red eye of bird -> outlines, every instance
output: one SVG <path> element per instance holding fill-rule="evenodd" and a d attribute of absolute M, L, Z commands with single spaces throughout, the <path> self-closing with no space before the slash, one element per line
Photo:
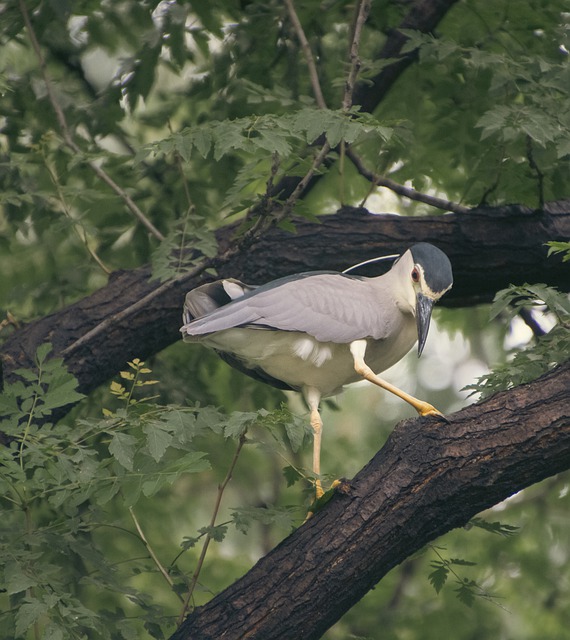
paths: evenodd
<path fill-rule="evenodd" d="M 411 275 L 413 282 L 419 282 L 420 276 L 419 271 L 417 267 L 413 267 L 415 268 L 413 269 Z"/>

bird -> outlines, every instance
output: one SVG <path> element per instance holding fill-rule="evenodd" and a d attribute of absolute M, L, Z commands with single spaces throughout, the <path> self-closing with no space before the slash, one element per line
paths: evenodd
<path fill-rule="evenodd" d="M 345 385 L 364 379 L 392 393 L 411 405 L 422 416 L 444 417 L 434 406 L 414 397 L 384 380 L 377 375 L 403 358 L 417 342 L 418 358 L 422 354 L 427 338 L 433 306 L 453 285 L 452 265 L 445 253 L 432 244 L 421 242 L 411 246 L 395 259 L 389 271 L 377 277 L 366 277 L 353 274 L 363 263 L 342 271 L 311 271 L 283 277 L 259 286 L 246 284 L 231 277 L 199 286 L 187 293 L 184 304 L 182 333 L 184 341 L 201 343 L 215 350 L 225 362 L 251 377 L 280 389 L 301 392 L 309 408 L 313 439 L 312 467 L 316 498 L 322 497 L 320 456 L 323 422 L 319 411 L 321 400 L 339 394 Z"/>

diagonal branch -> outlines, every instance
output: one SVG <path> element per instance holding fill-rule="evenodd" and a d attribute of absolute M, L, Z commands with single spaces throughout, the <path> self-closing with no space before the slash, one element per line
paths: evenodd
<path fill-rule="evenodd" d="M 64 142 L 74 153 L 81 155 L 82 151 L 75 141 L 63 111 L 56 98 L 47 72 L 46 63 L 30 19 L 29 13 L 24 0 L 19 0 L 19 5 L 34 52 L 37 58 L 49 101 L 55 113 Z M 123 188 L 119 186 L 105 170 L 92 161 L 84 162 L 95 174 L 100 180 L 106 184 L 120 197 L 131 212 L 151 234 L 159 240 L 164 240 L 164 236 L 151 222 Z"/>
<path fill-rule="evenodd" d="M 285 4 L 292 24 L 301 45 L 308 69 L 311 84 L 317 105 L 322 109 L 326 109 L 327 107 L 321 88 L 317 69 L 310 45 L 296 11 L 292 0 L 285 0 Z"/>
<path fill-rule="evenodd" d="M 446 306 L 470 306 L 490 301 L 498 289 L 526 282 L 544 282 L 568 292 L 570 286 L 566 265 L 557 257 L 548 258 L 545 243 L 551 240 L 562 240 L 570 236 L 570 201 L 548 203 L 539 215 L 520 205 L 474 210 L 465 215 L 453 214 L 412 218 L 387 214 L 371 214 L 364 209 L 345 207 L 335 215 L 323 216 L 316 222 L 295 219 L 295 235 L 274 226 L 245 253 L 236 253 L 217 269 L 221 277 L 234 277 L 256 284 L 294 273 L 312 270 L 337 270 L 380 255 L 400 252 L 412 242 L 432 242 L 446 252 L 452 262 L 456 283 L 441 303 Z M 162 285 L 151 279 L 150 267 L 146 266 L 112 275 L 107 285 L 89 296 L 50 315 L 14 330 L 0 347 L 5 382 L 13 381 L 15 369 L 32 367 L 37 346 L 47 341 L 52 342 L 56 355 L 65 352 L 66 364 L 79 381 L 80 391 L 88 393 L 120 371 L 125 362 L 137 357 L 145 359 L 180 339 L 179 329 L 184 296 L 188 290 L 204 282 L 204 275 L 190 272 Z M 218 230 L 217 237 L 221 254 L 234 247 L 235 225 Z M 379 275 L 376 270 L 367 275 Z"/>
<path fill-rule="evenodd" d="M 421 202 L 446 211 L 463 214 L 468 213 L 469 208 L 454 202 L 417 191 L 414 189 L 400 184 L 390 179 L 370 171 L 365 165 L 361 157 L 351 147 L 347 147 L 346 154 L 361 175 L 367 179 L 375 186 L 380 186 L 385 187 L 397 194 L 415 201 Z"/>
<path fill-rule="evenodd" d="M 450 416 L 448 424 L 421 418 L 400 423 L 381 450 L 355 478 L 342 484 L 341 489 L 325 507 L 256 564 L 250 571 L 207 604 L 193 612 L 170 640 L 201 640 L 255 638 L 282 640 L 293 638 L 316 640 L 393 568 L 430 542 L 450 530 L 467 524 L 472 517 L 526 487 L 570 468 L 570 365 L 569 361 L 536 381 L 499 394 Z"/>
<path fill-rule="evenodd" d="M 361 61 L 359 55 L 360 43 L 362 34 L 362 30 L 370 12 L 371 0 L 360 0 L 358 7 L 349 51 L 350 61 L 350 69 L 346 79 L 342 107 L 344 111 L 348 111 L 352 107 L 354 91 L 357 77 L 361 67 Z"/>

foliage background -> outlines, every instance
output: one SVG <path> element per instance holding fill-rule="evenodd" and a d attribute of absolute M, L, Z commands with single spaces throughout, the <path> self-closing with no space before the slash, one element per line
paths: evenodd
<path fill-rule="evenodd" d="M 465 0 L 454 5 L 433 35 L 409 32 L 408 50 L 420 46 L 418 60 L 401 77 L 373 115 L 349 120 L 340 112 L 354 5 L 343 1 L 294 3 L 316 59 L 324 100 L 331 111 L 317 111 L 304 57 L 284 4 L 276 2 L 20 2 L 0 3 L 0 269 L 0 301 L 6 313 L 3 333 L 85 296 L 107 282 L 108 272 L 152 262 L 156 277 L 167 278 L 193 266 L 195 257 L 176 252 L 189 246 L 212 256 L 214 229 L 243 215 L 264 196 L 269 175 L 304 175 L 313 158 L 307 145 L 327 135 L 335 162 L 294 210 L 308 217 L 333 212 L 341 203 L 364 204 L 371 210 L 423 216 L 434 209 L 371 186 L 336 148 L 341 139 L 351 142 L 370 169 L 407 186 L 469 206 L 517 202 L 533 207 L 568 196 L 570 137 L 567 2 Z M 38 355 L 38 374 L 24 374 L 29 387 L 6 388 L 2 397 L 3 431 L 17 438 L 4 454 L 2 541 L 1 638 L 168 637 L 182 608 L 175 592 L 184 592 L 196 567 L 217 492 L 229 468 L 244 424 L 251 424 L 217 521 L 229 525 L 215 531 L 192 601 L 199 605 L 231 582 L 303 520 L 310 487 L 288 486 L 281 470 L 287 465 L 307 468 L 310 445 L 303 425 L 281 407 L 286 403 L 301 416 L 306 411 L 300 402 L 236 374 L 201 347 L 175 344 L 144 365 L 135 363 L 111 387 L 97 390 L 60 424 L 34 426 L 49 408 L 73 400 L 73 384 L 58 364 L 46 364 L 47 348 Z M 395 570 L 324 637 L 332 639 L 356 637 L 435 638 L 454 630 L 455 638 L 564 638 L 569 624 L 569 479 L 566 474 L 524 491 L 484 517 L 518 527 L 516 535 L 496 535 L 478 527 L 454 532 Z M 501 314 L 489 322 L 488 307 L 440 311 L 421 362 L 412 353 L 389 374 L 389 379 L 449 413 L 470 401 L 461 389 L 533 338 L 519 317 Z M 383 443 L 395 421 L 411 414 L 406 406 L 369 388 L 355 387 L 325 408 L 324 468 L 332 477 L 353 475 Z M 407 14 L 409 2 L 375 1 L 361 41 L 362 81 L 373 77 L 385 61 L 375 59 L 391 28 Z M 129 510 L 130 506 L 154 552 L 167 568 L 187 542 L 173 575 L 173 591 L 150 559 Z M 438 595 L 428 577 L 444 559 L 476 563 L 454 565 Z M 154 234 L 124 205 L 126 193 L 157 230 Z M 547 329 L 568 317 L 547 311 L 538 321 Z M 93 167 L 102 167 L 122 193 L 105 185 Z M 173 483 L 141 484 L 168 472 Z M 477 583 L 467 592 L 456 579 Z M 38 47 L 24 24 L 28 15 Z M 52 105 L 60 105 L 64 125 Z"/>

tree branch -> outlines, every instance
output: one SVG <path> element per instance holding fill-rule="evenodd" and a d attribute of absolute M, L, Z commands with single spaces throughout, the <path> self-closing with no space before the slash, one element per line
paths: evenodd
<path fill-rule="evenodd" d="M 245 253 L 235 251 L 234 226 L 223 227 L 218 233 L 219 255 L 230 256 L 217 269 L 221 277 L 236 277 L 255 284 L 302 271 L 325 269 L 340 270 L 375 256 L 400 252 L 414 242 L 425 241 L 435 244 L 447 253 L 453 264 L 456 284 L 440 303 L 451 306 L 468 306 L 491 300 L 496 291 L 512 283 L 545 282 L 566 291 L 570 289 L 566 265 L 557 257 L 547 258 L 546 241 L 570 238 L 570 200 L 547 204 L 541 214 L 519 206 L 473 210 L 467 214 L 409 218 L 387 214 L 371 215 L 367 210 L 345 207 L 335 215 L 321 217 L 318 223 L 297 220 L 295 235 L 273 227 Z M 51 341 L 57 354 L 65 353 L 65 362 L 78 379 L 81 392 L 88 393 L 117 373 L 127 360 L 137 357 L 144 359 L 178 340 L 182 306 L 186 292 L 204 281 L 204 274 L 196 270 L 163 284 L 150 280 L 150 267 L 113 273 L 108 285 L 91 295 L 55 313 L 15 330 L 0 348 L 4 374 L 7 381 L 14 379 L 12 372 L 17 368 L 33 366 L 35 350 L 45 341 Z M 379 275 L 370 270 L 367 275 Z"/>
<path fill-rule="evenodd" d="M 536 381 L 497 395 L 450 416 L 448 424 L 421 418 L 400 423 L 381 450 L 354 479 L 343 484 L 342 488 L 324 508 L 262 559 L 243 577 L 189 616 L 170 640 L 236 640 L 245 638 L 269 640 L 303 639 L 316 640 L 389 571 L 431 541 L 454 528 L 464 526 L 474 515 L 532 484 L 570 468 L 570 361 Z"/>
<path fill-rule="evenodd" d="M 350 69 L 346 79 L 342 107 L 344 111 L 348 111 L 352 107 L 355 85 L 361 65 L 359 53 L 362 31 L 369 14 L 371 5 L 371 0 L 359 0 L 351 42 L 349 50 L 350 62 Z"/>
<path fill-rule="evenodd" d="M 366 112 L 373 112 L 393 85 L 407 68 L 416 60 L 417 56 L 415 51 L 408 52 L 402 56 L 401 51 L 408 38 L 402 30 L 416 30 L 426 34 L 433 31 L 457 0 L 417 0 L 412 4 L 408 13 L 399 25 L 390 31 L 382 48 L 374 58 L 378 60 L 395 60 L 387 65 L 368 83 L 357 86 L 355 92 L 354 103 L 361 105 L 362 110 Z"/>
<path fill-rule="evenodd" d="M 308 40 L 297 14 L 292 0 L 285 0 L 285 4 L 292 24 L 301 45 L 309 73 L 311 85 L 316 102 L 319 108 L 326 109 L 327 107 L 321 88 L 317 69 Z"/>
<path fill-rule="evenodd" d="M 384 177 L 369 170 L 365 165 L 361 157 L 350 147 L 346 147 L 346 155 L 352 162 L 360 174 L 376 186 L 380 186 L 385 187 L 397 194 L 415 201 L 421 202 L 442 210 L 465 214 L 469 211 L 469 208 L 454 202 L 419 192 L 414 189 L 400 184 L 388 178 Z"/>

